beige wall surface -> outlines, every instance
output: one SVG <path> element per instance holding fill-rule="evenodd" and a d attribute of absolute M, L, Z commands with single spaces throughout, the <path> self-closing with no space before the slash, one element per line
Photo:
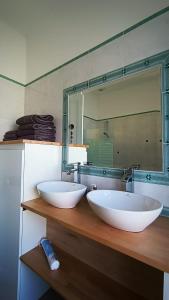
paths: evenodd
<path fill-rule="evenodd" d="M 84 93 L 84 115 L 90 117 L 90 118 L 99 119 L 100 108 L 99 103 L 99 99 L 98 95 L 97 95 L 94 93 Z"/>
<path fill-rule="evenodd" d="M 114 90 L 112 94 L 108 92 L 106 93 L 104 99 L 100 94 L 99 104 L 100 102 L 100 118 L 104 118 L 120 116 L 148 111 L 155 110 L 161 110 L 161 89 L 160 78 L 158 77 L 156 78 L 148 79 L 137 81 L 132 84 L 122 86 Z"/>
<path fill-rule="evenodd" d="M 9 81 L 2 79 L 0 79 L 0 140 L 2 140 L 5 132 L 16 128 L 15 120 L 20 117 L 24 114 L 24 104 L 25 88 Z"/>
<path fill-rule="evenodd" d="M 86 51 L 127 28 L 159 10 L 169 5 L 169 0 L 163 0 L 158 1 L 150 0 L 126 0 L 106 0 L 102 1 L 94 0 L 88 0 L 82 1 L 76 0 L 66 1 L 68 0 L 56 1 L 29 0 L 29 2 L 27 9 L 29 12 L 32 6 L 33 15 L 31 13 L 32 23 L 29 27 L 33 28 L 30 33 L 28 29 L 29 34 L 27 36 L 27 83 L 47 72 Z M 26 15 L 24 19 L 28 19 Z"/>
<path fill-rule="evenodd" d="M 152 69 L 148 74 L 147 71 L 140 72 L 140 76 L 129 76 L 118 81 L 108 86 L 104 86 L 100 89 L 94 90 L 90 92 L 84 93 L 84 105 L 85 115 L 94 119 L 103 119 L 121 116 L 139 113 L 149 111 L 156 110 L 161 111 L 161 89 L 160 68 L 155 68 L 157 69 Z"/>
<path fill-rule="evenodd" d="M 169 21 L 169 13 L 166 13 L 143 25 L 122 37 L 98 49 L 94 52 L 89 54 L 57 71 L 26 87 L 25 114 L 36 113 L 52 113 L 56 119 L 57 133 L 57 140 L 62 141 L 62 117 L 63 95 L 63 89 L 105 73 L 135 62 L 139 60 L 169 49 L 168 29 Z"/>
<path fill-rule="evenodd" d="M 25 83 L 26 79 L 26 39 L 19 33 L 10 26 L 5 23 L 1 21 L 0 22 L 0 74 L 1 74 L 19 82 L 24 83 Z"/>
<path fill-rule="evenodd" d="M 17 0 L 13 1 L 9 0 L 1 1 L 0 12 L 0 73 L 25 84 L 25 72 L 26 74 L 26 83 L 31 81 L 90 49 L 129 27 L 155 14 L 164 9 L 165 10 L 169 4 L 169 0 L 126 0 L 106 0 L 102 1 L 94 0 L 87 0 L 83 1 L 79 0 L 47 0 L 26 0 L 28 1 Z"/>

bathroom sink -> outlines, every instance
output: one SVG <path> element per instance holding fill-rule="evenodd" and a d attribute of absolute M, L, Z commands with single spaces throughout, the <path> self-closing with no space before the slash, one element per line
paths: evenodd
<path fill-rule="evenodd" d="M 76 206 L 76 205 L 84 194 L 86 190 L 86 186 L 81 184 L 68 182 L 60 181 L 47 181 L 41 183 L 37 185 L 37 189 L 41 197 L 45 200 L 50 204 L 56 207 L 61 208 L 72 208 Z"/>
<path fill-rule="evenodd" d="M 97 191 L 92 191 L 87 194 L 87 197 L 89 204 L 95 213 L 105 222 L 110 225 L 114 227 L 122 230 L 134 232 L 138 232 L 142 231 L 158 217 L 162 210 L 163 206 L 159 201 L 149 197 L 133 193 L 125 192 L 121 191 L 107 190 L 95 190 Z"/>

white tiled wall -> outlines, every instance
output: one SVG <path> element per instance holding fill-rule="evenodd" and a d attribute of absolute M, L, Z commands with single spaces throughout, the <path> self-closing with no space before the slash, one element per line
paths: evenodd
<path fill-rule="evenodd" d="M 169 186 L 153 184 L 149 184 L 140 182 L 135 182 L 134 185 L 134 192 L 140 194 L 146 195 L 155 199 L 159 200 L 164 206 L 169 207 Z M 91 184 L 96 184 L 98 189 L 109 189 L 124 190 L 124 186 L 122 184 L 120 180 L 116 179 L 107 178 L 95 176 L 82 175 L 81 179 L 82 183 L 90 187 Z"/>
<path fill-rule="evenodd" d="M 123 190 L 123 187 L 120 180 L 118 179 L 107 178 L 96 176 L 82 175 L 81 177 L 81 181 L 84 185 L 88 186 L 89 190 L 92 184 L 96 184 L 98 190 L 99 189 L 110 189 Z"/>
<path fill-rule="evenodd" d="M 137 193 L 146 195 L 158 200 L 163 203 L 164 206 L 169 207 L 169 186 L 164 185 L 150 184 L 139 182 L 135 182 L 134 187 L 134 191 Z"/>

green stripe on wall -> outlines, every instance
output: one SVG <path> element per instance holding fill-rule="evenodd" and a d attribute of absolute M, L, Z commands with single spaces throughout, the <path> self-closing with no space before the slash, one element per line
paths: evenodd
<path fill-rule="evenodd" d="M 169 11 L 169 6 L 168 6 L 163 9 L 142 20 L 119 33 L 106 40 L 105 41 L 90 49 L 75 57 L 61 65 L 42 75 L 26 84 L 21 83 L 10 78 L 1 74 L 0 73 L 0 78 L 2 78 L 12 82 L 21 86 L 26 87 L 49 75 L 53 73 L 67 65 L 73 62 L 98 49 L 113 41 L 137 28 L 150 21 L 164 14 Z"/>
<path fill-rule="evenodd" d="M 0 73 L 0 78 L 7 80 L 21 86 L 25 87 L 25 84 L 19 82 L 8 77 L 1 74 Z"/>

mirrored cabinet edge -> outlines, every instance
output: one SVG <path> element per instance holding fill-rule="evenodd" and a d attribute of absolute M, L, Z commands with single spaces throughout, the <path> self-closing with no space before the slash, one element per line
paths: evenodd
<path fill-rule="evenodd" d="M 113 71 L 107 73 L 89 80 L 67 88 L 63 92 L 63 141 L 62 170 L 67 171 L 71 167 L 70 164 L 67 164 L 68 146 L 69 143 L 68 138 L 69 134 L 68 133 L 68 110 L 69 112 L 68 104 L 68 100 L 70 95 L 76 94 L 84 91 L 90 88 L 102 86 L 115 80 L 137 73 L 141 71 L 147 70 L 157 66 L 161 66 L 161 103 L 162 125 L 162 171 L 138 170 L 134 170 L 134 181 L 159 184 L 165 185 L 169 185 L 169 50 L 168 50 L 141 60 Z M 118 168 L 100 167 L 88 165 L 89 166 L 82 166 L 80 169 L 80 173 L 82 174 L 105 177 L 120 179 L 123 173 L 123 169 Z"/>

